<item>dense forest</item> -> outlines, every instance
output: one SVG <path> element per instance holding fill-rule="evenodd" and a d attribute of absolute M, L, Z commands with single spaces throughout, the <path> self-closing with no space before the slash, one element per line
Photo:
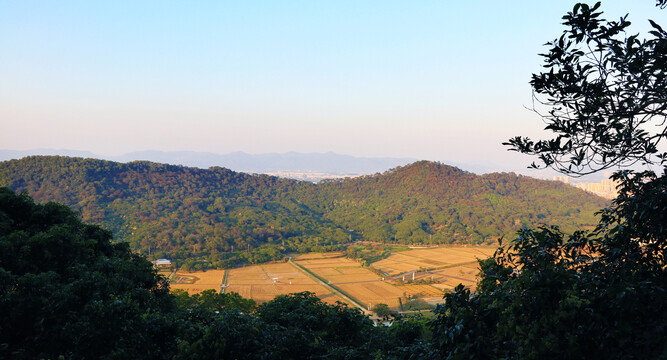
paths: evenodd
<path fill-rule="evenodd" d="M 593 212 L 607 205 L 604 200 L 563 184 L 504 173 L 479 176 L 447 165 L 423 161 L 371 176 L 342 180 L 329 180 L 316 184 L 263 175 L 250 175 L 216 167 L 203 169 L 144 162 L 120 163 L 91 159 L 43 156 L 35 156 L 0 163 L 0 185 L 19 192 L 25 191 L 38 202 L 58 201 L 80 212 L 83 220 L 111 229 L 116 240 L 129 242 L 132 249 L 157 257 L 169 257 L 173 259 L 206 259 L 209 266 L 227 266 L 242 262 L 261 262 L 279 258 L 286 252 L 322 251 L 336 249 L 342 244 L 357 240 L 409 244 L 477 243 L 494 242 L 502 236 L 510 236 L 522 227 L 537 225 L 546 217 L 566 231 L 596 224 Z"/>
<path fill-rule="evenodd" d="M 260 305 L 235 293 L 218 293 L 212 289 L 192 296 L 184 292 L 170 292 L 168 283 L 144 257 L 131 251 L 126 243 L 112 243 L 110 231 L 81 222 L 77 213 L 58 203 L 35 204 L 29 196 L 0 187 L 0 359 L 366 359 L 372 357 L 395 359 L 421 358 L 430 351 L 426 344 L 427 329 L 423 318 L 399 320 L 393 327 L 374 326 L 372 321 L 357 309 L 340 304 L 328 305 L 310 292 L 284 295 Z"/>

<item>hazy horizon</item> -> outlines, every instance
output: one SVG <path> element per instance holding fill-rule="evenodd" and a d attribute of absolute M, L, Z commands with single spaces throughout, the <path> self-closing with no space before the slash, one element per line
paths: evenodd
<path fill-rule="evenodd" d="M 5 130 L 0 135 L 0 147 L 10 149 L 75 149 L 110 156 L 145 150 L 211 152 L 219 155 L 239 151 L 251 154 L 298 152 L 347 154 L 358 157 L 398 157 L 489 166 L 506 171 L 523 171 L 535 159 L 508 151 L 500 143 L 516 135 L 546 138 L 539 116 L 524 107 L 531 105 L 530 74 L 540 70 L 543 44 L 561 35 L 561 17 L 574 6 L 571 1 L 511 3 L 387 2 L 200 2 L 196 3 L 130 2 L 0 2 L 0 45 L 4 50 L 0 62 L 0 120 Z M 601 7 L 608 19 L 630 14 L 634 31 L 646 30 L 647 20 L 656 15 L 653 2 L 605 1 Z"/>
<path fill-rule="evenodd" d="M 469 163 L 453 161 L 443 161 L 412 158 L 390 157 L 360 157 L 348 154 L 343 154 L 332 152 L 319 152 L 306 153 L 296 152 L 274 153 L 259 153 L 255 154 L 239 151 L 227 153 L 196 152 L 190 151 L 169 151 L 149 150 L 132 152 L 116 155 L 100 154 L 85 150 L 63 149 L 51 149 L 46 148 L 24 150 L 0 149 L 0 162 L 34 155 L 87 157 L 118 162 L 127 162 L 140 160 L 203 168 L 208 168 L 214 166 L 223 166 L 235 171 L 255 173 L 274 173 L 280 171 L 289 171 L 322 172 L 333 175 L 351 174 L 364 175 L 384 172 L 398 166 L 403 166 L 420 161 L 434 161 L 480 175 L 491 173 L 506 172 L 512 172 L 541 179 L 551 179 L 555 176 L 562 175 L 550 169 L 506 169 L 500 168 L 490 163 Z M 609 176 L 608 172 L 581 177 L 578 181 L 598 181 Z M 322 160 L 325 156 L 333 157 L 336 163 L 332 164 L 315 163 L 317 166 L 312 166 L 314 160 Z M 272 170 L 259 169 L 266 166 L 271 159 L 278 159 L 276 165 L 271 164 Z M 287 162 L 292 161 L 291 166 L 279 167 Z M 336 168 L 332 171 L 324 171 L 320 168 Z M 353 164 L 348 168 L 343 168 L 347 164 Z M 243 160 L 248 160 L 244 165 Z M 347 158 L 347 162 L 341 160 Z"/>

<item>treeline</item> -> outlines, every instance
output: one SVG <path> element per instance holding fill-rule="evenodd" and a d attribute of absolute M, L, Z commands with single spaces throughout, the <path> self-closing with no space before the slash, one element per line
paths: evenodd
<path fill-rule="evenodd" d="M 151 258 L 168 257 L 179 260 L 200 258 L 207 262 L 191 260 L 193 268 L 227 266 L 248 262 L 255 263 L 278 259 L 287 252 L 342 250 L 344 244 L 358 240 L 405 244 L 484 243 L 512 234 L 522 227 L 538 224 L 547 216 L 566 231 L 595 225 L 593 213 L 606 204 L 604 200 L 563 184 L 503 173 L 479 176 L 445 165 L 423 161 L 371 176 L 316 184 L 262 175 L 250 175 L 221 168 L 200 169 L 145 162 L 120 163 L 91 159 L 44 156 L 35 156 L 0 163 L 0 185 L 19 192 L 26 191 L 39 202 L 56 201 L 67 205 L 81 213 L 82 219 L 110 229 L 117 240 L 128 242 L 133 250 L 149 254 Z"/>

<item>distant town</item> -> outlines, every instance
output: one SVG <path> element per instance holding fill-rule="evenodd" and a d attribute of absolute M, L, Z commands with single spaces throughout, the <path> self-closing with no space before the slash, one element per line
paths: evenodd
<path fill-rule="evenodd" d="M 607 199 L 614 199 L 617 195 L 617 182 L 610 179 L 604 179 L 599 182 L 584 182 L 565 176 L 553 176 L 550 180 L 559 181 Z M 316 182 L 326 179 L 338 179 L 353 178 L 365 175 L 364 174 L 354 173 L 334 173 L 307 171 L 277 171 L 273 172 L 264 172 L 264 174 L 285 178 L 305 181 Z M 534 177 L 532 174 L 527 176 Z M 607 177 L 609 174 L 605 174 Z"/>
<path fill-rule="evenodd" d="M 316 182 L 326 179 L 336 179 L 353 178 L 358 177 L 364 174 L 352 173 L 347 174 L 335 173 L 316 172 L 306 171 L 277 171 L 275 172 L 264 172 L 264 174 L 285 178 L 307 181 Z"/>
<path fill-rule="evenodd" d="M 553 180 L 562 182 L 586 191 L 608 199 L 614 199 L 617 195 L 617 190 L 618 182 L 614 181 L 610 179 L 604 179 L 599 182 L 577 182 L 571 178 L 566 176 L 554 176 Z"/>

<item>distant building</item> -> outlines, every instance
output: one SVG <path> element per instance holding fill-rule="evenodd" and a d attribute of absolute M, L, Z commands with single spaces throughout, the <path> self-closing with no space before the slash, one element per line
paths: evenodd
<path fill-rule="evenodd" d="M 554 176 L 552 180 L 558 181 L 574 186 L 587 192 L 592 193 L 597 195 L 609 199 L 614 199 L 617 195 L 617 189 L 618 183 L 612 180 L 608 179 L 603 180 L 598 183 L 591 183 L 583 182 L 573 183 L 569 177 L 565 176 Z"/>
<path fill-rule="evenodd" d="M 580 183 L 575 186 L 583 190 L 597 195 L 605 198 L 612 199 L 617 196 L 617 189 L 618 183 L 612 180 L 607 179 L 602 181 L 599 183 Z"/>
<path fill-rule="evenodd" d="M 570 178 L 566 176 L 555 176 L 554 175 L 553 180 L 562 182 L 566 184 L 570 184 Z"/>
<path fill-rule="evenodd" d="M 166 267 L 171 267 L 171 260 L 167 259 L 158 259 L 153 261 L 152 262 L 155 267 L 161 268 Z"/>

